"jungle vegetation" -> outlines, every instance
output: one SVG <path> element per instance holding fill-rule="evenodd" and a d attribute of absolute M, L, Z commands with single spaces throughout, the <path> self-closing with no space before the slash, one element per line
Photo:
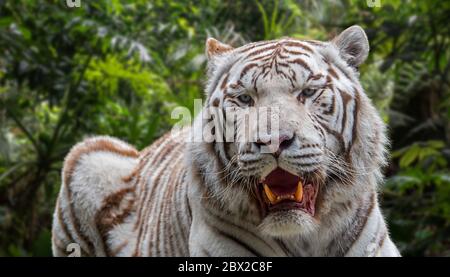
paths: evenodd
<path fill-rule="evenodd" d="M 356 24 L 364 28 L 370 40 L 371 52 L 367 62 L 360 68 L 362 84 L 388 124 L 391 143 L 389 166 L 385 169 L 386 181 L 380 185 L 382 206 L 394 240 L 405 256 L 450 256 L 450 44 L 450 1 L 412 1 L 408 0 L 374 1 L 251 0 L 247 1 L 197 0 L 191 1 L 137 0 L 133 1 L 117 0 L 81 1 L 81 7 L 68 7 L 64 1 L 2 0 L 0 4 L 0 256 L 50 256 L 50 229 L 55 200 L 61 181 L 61 169 L 64 157 L 73 145 L 87 136 L 102 135 L 116 136 L 142 149 L 169 129 L 174 122 L 170 118 L 171 109 L 180 105 L 193 109 L 193 98 L 202 98 L 205 78 L 204 42 L 211 36 L 235 46 L 248 42 L 277 38 L 284 36 L 328 40 L 347 27 Z"/>

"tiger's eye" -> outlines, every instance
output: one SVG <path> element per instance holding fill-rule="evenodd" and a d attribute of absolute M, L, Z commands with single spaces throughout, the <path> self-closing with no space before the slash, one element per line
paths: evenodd
<path fill-rule="evenodd" d="M 304 89 L 303 89 L 301 93 L 306 97 L 311 97 L 309 96 L 315 95 L 313 94 L 317 91 L 314 89 L 310 88 L 306 88 Z"/>
<path fill-rule="evenodd" d="M 251 96 L 247 94 L 243 94 L 239 96 L 238 99 L 240 101 L 243 103 L 248 104 L 250 104 L 252 101 L 253 100 Z"/>

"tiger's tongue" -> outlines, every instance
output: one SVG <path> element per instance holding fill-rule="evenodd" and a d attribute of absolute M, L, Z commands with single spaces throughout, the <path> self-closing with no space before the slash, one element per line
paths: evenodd
<path fill-rule="evenodd" d="M 268 185 L 273 193 L 278 196 L 290 194 L 294 194 L 296 192 L 299 181 L 301 180 L 299 176 L 294 175 L 278 167 L 278 168 L 272 171 L 269 175 L 265 177 L 264 183 Z"/>

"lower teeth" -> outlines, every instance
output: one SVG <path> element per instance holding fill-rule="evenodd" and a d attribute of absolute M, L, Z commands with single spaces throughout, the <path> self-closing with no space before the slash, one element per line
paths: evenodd
<path fill-rule="evenodd" d="M 296 192 L 295 193 L 290 195 L 286 195 L 276 196 L 272 191 L 267 184 L 264 184 L 263 186 L 266 197 L 272 205 L 276 204 L 283 200 L 293 200 L 297 202 L 301 202 L 303 199 L 303 182 L 299 181 Z"/>

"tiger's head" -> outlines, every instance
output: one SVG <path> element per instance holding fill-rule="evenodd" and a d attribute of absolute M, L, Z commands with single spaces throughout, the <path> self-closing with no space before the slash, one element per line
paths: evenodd
<path fill-rule="evenodd" d="M 213 140 L 192 148 L 194 163 L 199 167 L 210 198 L 221 203 L 223 207 L 236 210 L 246 217 L 252 217 L 264 234 L 275 237 L 305 235 L 340 218 L 337 208 L 356 209 L 359 202 L 376 190 L 376 184 L 381 177 L 380 168 L 385 162 L 385 146 L 386 142 L 384 124 L 359 83 L 358 67 L 368 56 L 369 46 L 367 37 L 360 26 L 352 26 L 330 41 L 326 42 L 288 38 L 252 43 L 235 48 L 211 38 L 206 41 L 206 52 L 208 59 L 208 82 L 206 88 L 207 98 L 204 111 L 214 109 L 219 110 L 209 119 L 201 118 L 196 122 L 212 123 Z M 231 140 L 225 137 L 230 128 L 234 131 Z M 221 115 L 225 120 L 217 120 Z"/>

